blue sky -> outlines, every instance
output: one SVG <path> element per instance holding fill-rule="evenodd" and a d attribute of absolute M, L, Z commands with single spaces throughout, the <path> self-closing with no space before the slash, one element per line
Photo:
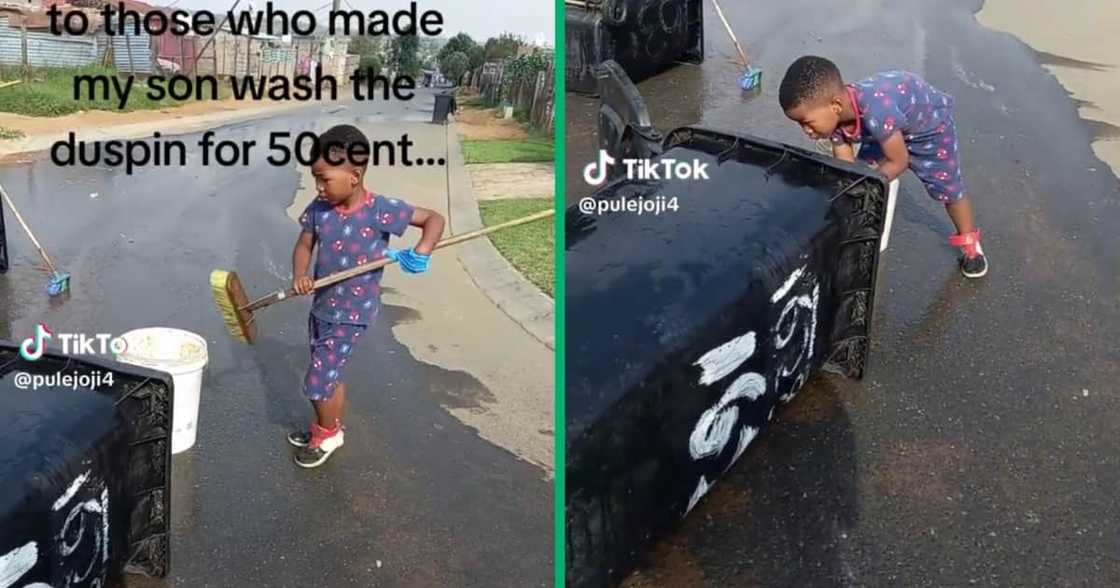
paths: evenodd
<path fill-rule="evenodd" d="M 482 2 L 459 0 L 417 0 L 418 13 L 428 10 L 439 10 L 444 18 L 444 36 L 449 37 L 461 31 L 469 34 L 478 41 L 507 32 L 515 33 L 531 41 L 539 39 L 555 47 L 555 0 L 489 0 Z M 189 10 L 208 10 L 217 13 L 220 17 L 233 5 L 233 0 L 147 0 L 151 5 L 171 5 Z M 355 9 L 367 12 L 376 9 L 392 13 L 408 6 L 410 0 L 342 0 L 343 9 Z M 324 9 L 315 13 L 317 17 L 324 20 L 331 4 L 326 0 L 273 0 L 274 7 L 287 11 L 304 10 L 314 10 L 325 5 Z M 253 0 L 254 7 L 262 11 L 266 4 L 265 0 Z M 247 5 L 247 0 L 242 0 L 238 10 Z"/>

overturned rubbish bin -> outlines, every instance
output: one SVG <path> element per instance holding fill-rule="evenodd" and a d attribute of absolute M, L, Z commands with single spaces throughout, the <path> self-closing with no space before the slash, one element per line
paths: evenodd
<path fill-rule="evenodd" d="M 170 446 L 173 384 L 168 374 L 106 361 L 81 359 L 48 353 L 33 361 L 22 358 L 17 343 L 0 341 L 0 471 L 6 485 L 0 496 L 0 580 L 4 586 L 105 586 L 124 573 L 163 577 L 168 573 L 171 457 Z"/>
<path fill-rule="evenodd" d="M 614 585 L 631 571 L 656 535 L 685 517 L 736 460 L 749 457 L 749 448 L 771 420 L 778 404 L 791 401 L 816 370 L 824 368 L 858 379 L 865 370 L 887 193 L 884 178 L 864 167 L 756 137 L 690 127 L 673 130 L 658 144 L 633 90 L 604 87 L 602 145 L 614 154 L 649 158 L 655 168 L 672 159 L 705 172 L 687 177 L 632 179 L 618 174 L 589 198 L 593 208 L 584 202 L 569 209 L 566 218 L 567 581 L 573 587 Z"/>
<path fill-rule="evenodd" d="M 454 92 L 448 91 L 446 92 L 440 92 L 435 94 L 435 103 L 432 122 L 439 124 L 446 124 L 448 117 L 457 111 L 457 105 Z"/>
<path fill-rule="evenodd" d="M 593 68 L 608 60 L 617 61 L 632 79 L 640 81 L 680 62 L 701 63 L 704 57 L 703 40 L 703 0 L 569 0 L 566 4 L 565 25 L 566 47 L 566 86 L 568 91 L 591 94 L 597 90 Z"/>

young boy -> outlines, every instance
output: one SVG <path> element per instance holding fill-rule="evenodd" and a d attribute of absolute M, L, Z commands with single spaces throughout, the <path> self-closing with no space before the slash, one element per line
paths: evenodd
<path fill-rule="evenodd" d="M 782 80 L 779 92 L 780 104 L 787 117 L 801 125 L 803 130 L 813 139 L 831 138 L 834 157 L 855 162 L 853 143 L 861 143 L 859 157 L 892 181 L 910 168 L 918 177 L 930 196 L 943 203 L 958 232 L 949 239 L 951 245 L 961 248 L 960 268 L 966 278 L 980 278 L 988 272 L 988 264 L 980 244 L 980 231 L 974 225 L 971 202 L 964 189 L 953 114 L 953 99 L 911 72 L 893 71 L 878 74 L 856 83 L 845 85 L 837 66 L 829 60 L 814 56 L 802 56 L 791 65 Z"/>
<path fill-rule="evenodd" d="M 400 200 L 370 193 L 364 185 L 370 147 L 368 140 L 357 127 L 342 125 L 329 129 L 319 137 L 320 154 L 312 167 L 318 196 L 299 217 L 302 230 L 293 253 L 293 287 L 300 295 L 311 294 L 313 280 L 308 274 L 313 248 L 318 244 L 314 273 L 315 280 L 384 257 L 395 259 L 406 273 L 422 273 L 428 269 L 430 253 L 443 232 L 444 218 L 431 210 L 412 206 Z M 295 458 L 297 465 L 308 468 L 320 466 L 344 443 L 342 423 L 346 394 L 343 372 L 347 362 L 368 326 L 378 313 L 382 269 L 356 276 L 316 291 L 309 319 L 310 345 L 310 365 L 303 383 L 303 392 L 313 405 L 317 417 L 308 430 L 288 434 L 289 443 L 300 448 Z M 401 236 L 409 225 L 422 228 L 422 237 L 414 248 L 402 251 L 388 248 L 390 234 Z"/>

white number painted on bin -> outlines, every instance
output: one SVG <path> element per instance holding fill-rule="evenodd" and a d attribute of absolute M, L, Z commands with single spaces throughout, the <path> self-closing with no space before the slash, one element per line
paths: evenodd
<path fill-rule="evenodd" d="M 783 401 L 789 401 L 809 376 L 817 326 L 817 311 L 820 289 L 818 280 L 802 266 L 791 273 L 770 299 L 772 305 L 785 303 L 776 323 L 771 329 L 775 351 L 773 355 L 775 370 L 773 374 L 774 389 Z M 740 426 L 738 401 L 745 398 L 754 402 L 766 394 L 768 378 L 759 373 L 749 372 L 735 378 L 714 406 L 702 413 L 689 437 L 689 453 L 694 461 L 720 455 L 738 432 L 734 454 L 724 471 L 736 462 L 760 431 L 758 427 L 747 425 Z M 700 386 L 710 386 L 728 377 L 755 355 L 758 335 L 752 330 L 705 353 L 693 364 L 701 367 Z M 715 483 L 702 475 L 684 512 L 686 516 Z M 802 336 L 795 337 L 800 327 Z M 773 418 L 772 408 L 767 418 Z M 800 292 L 810 289 L 811 293 Z"/>
<path fill-rule="evenodd" d="M 108 488 L 104 481 L 92 476 L 88 470 L 73 481 L 66 491 L 54 504 L 52 510 L 60 512 L 69 507 L 62 524 L 54 536 L 57 542 L 60 557 L 61 575 L 66 581 L 66 585 L 86 583 L 91 586 L 102 587 L 104 582 L 109 553 L 109 503 Z"/>

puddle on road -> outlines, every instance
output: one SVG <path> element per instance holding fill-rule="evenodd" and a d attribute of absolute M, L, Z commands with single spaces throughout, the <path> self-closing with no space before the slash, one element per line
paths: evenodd
<path fill-rule="evenodd" d="M 1109 71 L 1114 68 L 1112 65 L 1103 63 L 1079 60 L 1043 51 L 1033 50 L 1035 56 L 1039 63 L 1043 65 L 1059 66 L 1087 70 L 1105 72 Z"/>
<path fill-rule="evenodd" d="M 469 373 L 461 370 L 450 370 L 415 359 L 427 375 L 429 386 L 427 391 L 432 394 L 441 405 L 448 409 L 467 409 L 476 412 L 486 412 L 486 406 L 497 402 L 494 394 L 479 380 Z M 381 305 L 381 317 L 389 323 L 391 328 L 404 324 L 419 323 L 422 318 L 421 313 L 412 308 L 390 305 L 383 301 Z M 385 291 L 392 291 L 389 287 Z"/>

